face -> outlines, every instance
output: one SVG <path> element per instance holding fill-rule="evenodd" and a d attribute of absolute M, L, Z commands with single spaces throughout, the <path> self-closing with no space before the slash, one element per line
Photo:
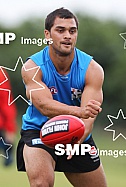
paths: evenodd
<path fill-rule="evenodd" d="M 64 19 L 57 17 L 54 22 L 54 23 L 53 27 L 52 27 L 50 32 L 46 30 L 45 31 L 45 37 L 48 38 L 52 38 L 53 42 L 54 43 L 50 45 L 50 49 L 61 56 L 66 56 L 71 54 L 74 50 L 75 44 L 76 46 L 77 34 L 77 28 L 76 23 L 74 19 L 75 18 L 65 19 Z"/>

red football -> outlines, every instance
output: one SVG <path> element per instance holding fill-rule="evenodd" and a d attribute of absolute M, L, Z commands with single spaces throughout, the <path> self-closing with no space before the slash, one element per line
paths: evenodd
<path fill-rule="evenodd" d="M 85 126 L 83 121 L 77 117 L 70 115 L 60 115 L 55 117 L 54 117 L 49 120 L 43 125 L 41 130 L 40 133 L 40 137 L 43 143 L 48 146 L 52 148 L 54 148 L 56 144 L 64 144 L 64 145 L 68 144 L 72 144 L 72 145 L 76 143 L 80 140 L 83 135 L 85 130 Z"/>

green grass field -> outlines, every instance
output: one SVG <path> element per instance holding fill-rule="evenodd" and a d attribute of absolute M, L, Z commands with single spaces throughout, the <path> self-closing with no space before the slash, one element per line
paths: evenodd
<path fill-rule="evenodd" d="M 126 187 L 126 176 L 125 178 L 126 170 L 126 157 L 125 155 L 114 158 L 115 157 L 111 155 L 105 156 L 102 155 L 101 158 L 103 164 L 107 179 L 108 185 L 108 187 Z M 14 163 L 11 167 L 9 167 L 5 168 L 2 164 L 4 158 L 0 156 L 0 187 L 29 187 L 28 179 L 27 178 L 26 173 L 18 172 L 16 171 L 16 167 Z M 126 140 L 120 137 L 114 143 L 112 140 L 112 135 L 111 131 L 110 133 L 103 132 L 103 134 L 100 134 L 99 139 L 96 134 L 98 133 L 96 128 L 94 135 L 97 145 L 100 150 L 106 150 L 104 149 L 111 150 L 125 150 L 126 148 Z M 65 177 L 62 173 L 56 173 L 55 178 L 55 186 L 53 187 L 71 187 L 71 186 Z M 104 136 L 107 135 L 107 137 Z M 118 151 L 114 152 L 117 153 L 117 152 Z"/>

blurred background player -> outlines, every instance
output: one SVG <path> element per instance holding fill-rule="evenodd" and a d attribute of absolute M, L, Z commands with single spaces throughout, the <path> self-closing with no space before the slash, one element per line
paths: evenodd
<path fill-rule="evenodd" d="M 8 102 L 9 92 L 7 91 L 1 90 L 3 89 L 7 89 L 12 90 L 11 87 L 9 79 L 7 80 L 6 81 L 6 76 L 8 79 L 8 75 L 6 71 L 0 68 L 0 138 L 2 137 L 5 143 L 7 144 L 11 144 L 12 146 L 8 151 L 8 159 L 5 159 L 4 164 L 5 166 L 9 166 L 13 161 L 13 146 L 15 138 L 16 128 L 16 112 L 17 114 L 15 103 L 12 103 L 9 107 Z M 2 143 L 4 142 L 0 141 L 0 151 L 2 151 L 5 156 L 6 154 L 7 147 Z M 12 101 L 12 92 L 10 96 L 10 101 Z"/>

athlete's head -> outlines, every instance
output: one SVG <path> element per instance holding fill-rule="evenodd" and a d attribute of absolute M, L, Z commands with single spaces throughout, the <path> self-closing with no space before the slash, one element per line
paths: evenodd
<path fill-rule="evenodd" d="M 61 56 L 65 56 L 69 55 L 73 52 L 74 54 L 74 48 L 76 43 L 78 31 L 78 23 L 77 19 L 69 10 L 62 8 L 58 9 L 57 9 L 48 15 L 45 21 L 45 38 L 50 39 L 48 38 L 52 38 L 53 42 L 54 43 L 50 45 L 50 50 L 60 55 Z"/>
<path fill-rule="evenodd" d="M 49 31 L 51 30 L 51 28 L 53 25 L 56 18 L 57 17 L 64 19 L 68 19 L 73 18 L 75 20 L 77 29 L 78 29 L 78 20 L 76 16 L 71 12 L 67 9 L 63 8 L 61 8 L 54 10 L 54 11 L 47 15 L 46 19 L 45 20 L 45 29 Z"/>

